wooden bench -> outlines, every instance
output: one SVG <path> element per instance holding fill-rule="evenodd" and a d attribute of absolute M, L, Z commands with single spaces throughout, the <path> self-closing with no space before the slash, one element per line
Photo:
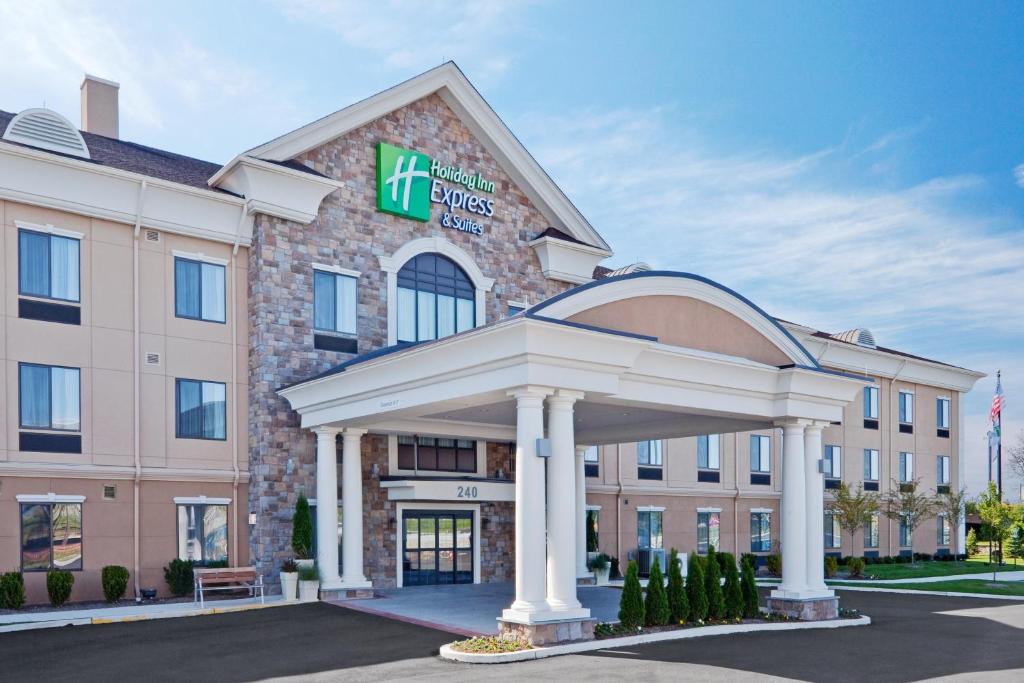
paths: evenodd
<path fill-rule="evenodd" d="M 193 570 L 194 576 L 194 600 L 199 602 L 202 608 L 204 604 L 204 592 L 211 590 L 237 590 L 243 588 L 248 590 L 250 596 L 255 596 L 258 591 L 261 604 L 264 604 L 264 589 L 262 576 L 253 567 L 242 567 L 210 568 L 198 567 Z"/>

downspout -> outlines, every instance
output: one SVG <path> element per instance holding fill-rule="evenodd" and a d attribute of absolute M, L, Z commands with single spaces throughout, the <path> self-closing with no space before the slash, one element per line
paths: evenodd
<path fill-rule="evenodd" d="M 238 544 L 239 530 L 238 518 L 240 513 L 240 507 L 238 499 L 238 487 L 240 480 L 239 455 L 239 445 L 238 394 L 237 371 L 238 362 L 237 355 L 237 333 L 239 324 L 237 286 L 237 253 L 239 249 L 242 229 L 248 216 L 248 204 L 246 201 L 242 207 L 231 255 L 231 286 L 229 290 L 232 296 L 231 353 L 232 399 L 232 464 L 233 468 L 232 491 L 232 500 L 234 507 L 231 534 L 232 539 L 231 562 L 239 566 Z"/>
<path fill-rule="evenodd" d="M 622 564 L 621 542 L 622 538 L 621 519 L 622 497 L 623 490 L 622 481 L 621 454 L 621 444 L 616 444 L 617 481 L 616 506 L 616 556 L 619 560 L 620 574 L 622 571 L 623 562 Z"/>
<path fill-rule="evenodd" d="M 140 361 L 141 347 L 139 322 L 140 318 L 139 245 L 144 197 L 147 187 L 147 180 L 143 179 L 140 184 L 137 200 L 136 218 L 133 233 L 133 384 L 134 409 L 133 450 L 134 466 L 133 489 L 133 580 L 136 601 L 141 600 L 139 573 L 140 569 L 140 499 L 141 457 L 140 438 L 141 420 Z"/>
<path fill-rule="evenodd" d="M 907 364 L 907 360 L 904 359 L 890 381 L 889 400 L 886 402 L 891 410 L 891 403 L 892 393 L 899 393 L 895 388 L 895 383 Z M 887 518 L 887 547 L 888 553 L 891 557 L 893 551 L 892 534 L 892 527 L 894 526 L 894 520 Z M 890 470 L 890 483 L 895 480 L 891 473 L 892 455 L 893 455 L 891 447 L 893 442 L 891 429 L 885 431 L 888 446 Z M 898 522 L 895 522 L 898 530 Z"/>
<path fill-rule="evenodd" d="M 740 558 L 738 527 L 738 503 L 740 494 L 739 481 L 739 465 L 738 447 L 739 439 L 738 434 L 733 434 L 734 442 L 734 504 L 733 516 L 734 520 L 734 553 L 736 558 Z M 720 444 L 720 458 L 721 456 L 721 442 Z"/>

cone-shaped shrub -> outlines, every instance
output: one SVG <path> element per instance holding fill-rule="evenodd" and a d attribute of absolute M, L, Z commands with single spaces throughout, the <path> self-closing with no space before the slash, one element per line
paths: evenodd
<path fill-rule="evenodd" d="M 721 576 L 718 560 L 713 546 L 709 546 L 708 554 L 705 564 L 705 587 L 708 604 L 708 619 L 722 619 L 725 615 L 725 607 L 720 580 Z"/>
<path fill-rule="evenodd" d="M 655 556 L 650 572 L 646 591 L 645 612 L 646 624 L 650 626 L 662 626 L 669 622 L 670 614 L 663 574 L 660 567 L 659 559 Z"/>
<path fill-rule="evenodd" d="M 635 561 L 630 561 L 626 573 L 622 594 L 620 599 L 619 620 L 622 627 L 631 630 L 636 630 L 645 624 L 645 609 L 642 588 L 639 581 L 637 565 Z"/>
<path fill-rule="evenodd" d="M 743 616 L 746 618 L 755 618 L 760 616 L 758 595 L 757 591 L 754 567 L 752 562 L 744 563 L 742 574 L 741 585 L 744 605 L 743 608 Z"/>
<path fill-rule="evenodd" d="M 743 616 L 744 604 L 743 595 L 741 590 L 739 573 L 737 568 L 735 559 L 731 554 L 723 553 L 722 556 L 725 560 L 725 581 L 724 588 L 725 616 L 731 620 L 737 619 Z"/>
<path fill-rule="evenodd" d="M 685 622 L 689 614 L 689 605 L 681 571 L 681 563 L 676 550 L 672 548 L 669 561 L 668 570 L 667 597 L 671 623 L 678 624 Z"/>
<path fill-rule="evenodd" d="M 686 586 L 688 600 L 690 608 L 689 619 L 693 622 L 704 621 L 708 616 L 708 605 L 703 568 L 703 559 L 694 552 L 690 557 Z"/>
<path fill-rule="evenodd" d="M 312 555 L 313 543 L 313 522 L 310 507 L 307 499 L 304 494 L 300 492 L 293 516 L 292 547 L 298 559 L 310 559 Z"/>

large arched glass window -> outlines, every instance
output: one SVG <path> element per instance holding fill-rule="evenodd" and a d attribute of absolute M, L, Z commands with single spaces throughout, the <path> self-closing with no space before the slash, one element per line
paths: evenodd
<path fill-rule="evenodd" d="M 475 288 L 463 270 L 447 257 L 433 253 L 425 253 L 410 259 L 399 271 L 397 281 L 397 338 L 399 342 L 421 341 L 440 338 L 472 328 L 475 324 Z"/>

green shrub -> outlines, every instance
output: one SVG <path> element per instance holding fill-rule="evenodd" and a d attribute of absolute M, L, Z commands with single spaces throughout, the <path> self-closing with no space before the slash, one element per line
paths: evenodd
<path fill-rule="evenodd" d="M 587 552 L 597 552 L 599 548 L 599 541 L 597 532 L 595 515 L 587 514 L 586 517 L 586 548 Z"/>
<path fill-rule="evenodd" d="M 839 564 L 837 558 L 830 556 L 824 557 L 824 574 L 826 578 L 833 578 L 838 571 Z"/>
<path fill-rule="evenodd" d="M 609 569 L 611 565 L 611 557 L 605 553 L 601 553 L 587 561 L 587 566 L 589 570 L 593 571 Z"/>
<path fill-rule="evenodd" d="M 193 574 L 194 562 L 190 560 L 174 559 L 164 568 L 164 572 L 165 580 L 172 594 L 177 597 L 184 596 L 193 591 L 194 587 L 194 579 Z"/>
<path fill-rule="evenodd" d="M 735 559 L 731 554 L 722 552 L 719 556 L 725 559 L 725 579 L 724 590 L 725 616 L 732 621 L 743 616 L 744 608 L 744 601 L 740 583 L 740 578 Z"/>
<path fill-rule="evenodd" d="M 968 532 L 966 538 L 966 553 L 968 556 L 977 555 L 979 551 L 977 533 L 972 527 Z"/>
<path fill-rule="evenodd" d="M 686 584 L 687 594 L 690 610 L 689 619 L 693 622 L 705 621 L 708 615 L 708 601 L 704 583 L 703 560 L 693 552 L 690 557 Z"/>
<path fill-rule="evenodd" d="M 767 556 L 765 565 L 768 573 L 774 576 L 781 576 L 782 570 L 782 560 L 781 555 L 777 553 L 774 553 Z"/>
<path fill-rule="evenodd" d="M 70 598 L 74 582 L 74 576 L 70 571 L 62 570 L 52 570 L 47 572 L 46 579 L 46 583 L 49 600 L 51 605 L 58 607 L 64 604 Z"/>
<path fill-rule="evenodd" d="M 725 615 L 724 597 L 722 592 L 720 566 L 713 546 L 709 546 L 705 570 L 705 587 L 708 603 L 708 619 L 722 619 Z"/>
<path fill-rule="evenodd" d="M 857 578 L 862 576 L 865 568 L 865 562 L 863 558 L 857 557 L 852 557 L 847 565 L 847 568 L 851 577 Z"/>
<path fill-rule="evenodd" d="M 319 576 L 317 568 L 314 566 L 304 566 L 306 565 L 298 567 L 298 581 L 315 581 L 319 580 Z"/>
<path fill-rule="evenodd" d="M 749 563 L 754 568 L 756 574 L 757 562 L 757 555 L 750 553 L 742 553 L 740 559 L 740 565 L 741 571 L 743 566 Z"/>
<path fill-rule="evenodd" d="M 668 566 L 668 580 L 666 594 L 669 607 L 670 621 L 675 624 L 680 624 L 685 622 L 689 614 L 689 605 L 681 571 L 681 563 L 676 550 L 672 548 Z"/>
<path fill-rule="evenodd" d="M 618 579 L 622 578 L 619 562 L 618 558 L 613 556 L 611 559 L 611 567 L 609 575 L 611 579 Z"/>
<path fill-rule="evenodd" d="M 759 600 L 756 583 L 754 568 L 752 564 L 746 563 L 743 567 L 741 578 L 741 588 L 743 599 L 743 616 L 746 618 L 755 618 L 760 615 L 759 604 Z"/>
<path fill-rule="evenodd" d="M 18 572 L 7 572 L 0 575 L 0 609 L 19 610 L 24 604 L 26 599 L 23 576 Z"/>
<path fill-rule="evenodd" d="M 642 590 L 638 576 L 638 568 L 635 561 L 630 561 L 627 568 L 622 594 L 620 599 L 619 620 L 623 627 L 632 631 L 639 629 L 645 623 L 645 609 Z"/>
<path fill-rule="evenodd" d="M 304 494 L 300 492 L 293 515 L 292 546 L 294 552 L 299 559 L 310 559 L 313 546 L 313 523 L 309 504 Z"/>
<path fill-rule="evenodd" d="M 128 569 L 122 566 L 117 566 L 111 565 L 102 567 L 101 576 L 101 582 L 105 597 L 108 602 L 116 602 L 124 596 L 127 587 L 129 576 Z"/>
<path fill-rule="evenodd" d="M 670 611 L 666 593 L 665 584 L 658 557 L 655 555 L 650 571 L 646 593 L 645 606 L 645 620 L 647 625 L 654 626 L 662 626 L 668 623 L 670 618 Z"/>

